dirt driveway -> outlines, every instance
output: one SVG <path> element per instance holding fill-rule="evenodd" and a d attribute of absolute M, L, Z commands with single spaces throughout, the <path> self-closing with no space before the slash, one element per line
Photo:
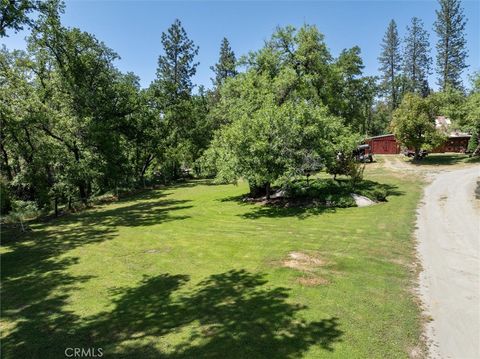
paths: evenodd
<path fill-rule="evenodd" d="M 429 349 L 429 358 L 480 358 L 480 201 L 478 197 L 478 189 L 480 178 L 480 165 L 465 167 L 438 170 L 428 176 L 432 181 L 425 189 L 424 196 L 417 215 L 417 228 L 418 251 L 423 270 L 420 276 L 420 293 L 427 313 L 432 319 L 427 325 L 426 332 Z"/>

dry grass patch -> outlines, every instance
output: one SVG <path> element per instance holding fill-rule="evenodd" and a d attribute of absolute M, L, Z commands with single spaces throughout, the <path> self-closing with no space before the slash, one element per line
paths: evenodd
<path fill-rule="evenodd" d="M 317 255 L 309 254 L 302 252 L 291 252 L 283 262 L 283 266 L 289 268 L 304 271 L 309 271 L 314 269 L 325 265 L 326 261 L 322 259 Z"/>
<path fill-rule="evenodd" d="M 327 279 L 319 277 L 302 277 L 297 279 L 297 282 L 303 286 L 312 287 L 316 286 L 327 285 L 330 283 Z"/>

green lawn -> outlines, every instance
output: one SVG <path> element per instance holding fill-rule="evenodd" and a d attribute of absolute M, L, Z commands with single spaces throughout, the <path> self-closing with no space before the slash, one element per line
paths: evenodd
<path fill-rule="evenodd" d="M 479 163 L 480 159 L 478 156 L 474 157 L 469 157 L 468 155 L 460 153 L 432 153 L 426 157 L 421 160 L 417 161 L 413 161 L 413 159 L 408 159 L 408 163 L 409 162 L 418 166 L 429 166 L 450 165 L 454 165 L 475 163 Z"/>
<path fill-rule="evenodd" d="M 30 226 L 33 230 L 18 240 L 4 234 L 2 249 L 2 358 L 63 358 L 66 347 L 103 348 L 104 357 L 159 358 L 388 358 L 407 357 L 418 344 L 420 336 L 420 313 L 411 290 L 414 274 L 414 246 L 411 236 L 421 183 L 414 178 L 396 177 L 380 168 L 368 172 L 367 178 L 391 185 L 395 189 L 386 202 L 372 207 L 325 210 L 265 207 L 240 202 L 237 197 L 248 190 L 246 185 L 211 185 L 205 182 L 194 182 L 149 192 L 78 214 Z M 301 260 L 288 257 L 294 251 Z"/>

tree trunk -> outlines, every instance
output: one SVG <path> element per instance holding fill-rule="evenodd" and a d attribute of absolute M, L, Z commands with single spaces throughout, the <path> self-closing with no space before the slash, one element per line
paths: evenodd
<path fill-rule="evenodd" d="M 5 166 L 4 167 L 6 171 L 7 179 L 10 183 L 12 181 L 13 177 L 11 169 L 9 162 L 8 154 L 4 147 L 2 142 L 0 142 L 0 148 L 2 152 L 4 158 L 4 162 Z"/>
<path fill-rule="evenodd" d="M 87 195 L 86 186 L 84 181 L 80 181 L 78 184 L 79 194 L 81 200 L 83 204 L 87 205 Z"/>
<path fill-rule="evenodd" d="M 420 159 L 419 152 L 420 154 L 420 149 L 416 148 L 415 148 L 414 152 L 415 150 L 414 159 L 415 161 Z"/>

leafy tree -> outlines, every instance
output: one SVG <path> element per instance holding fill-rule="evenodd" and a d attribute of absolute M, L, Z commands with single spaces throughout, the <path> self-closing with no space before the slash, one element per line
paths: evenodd
<path fill-rule="evenodd" d="M 382 73 L 382 87 L 387 95 L 391 110 L 392 111 L 397 107 L 400 99 L 399 82 L 399 76 L 401 69 L 402 58 L 400 51 L 400 39 L 398 34 L 396 22 L 391 20 L 382 41 L 381 48 L 382 46 L 382 51 L 378 59 L 380 63 L 379 71 Z"/>
<path fill-rule="evenodd" d="M 458 90 L 451 88 L 447 88 L 447 90 L 439 92 L 434 92 L 429 95 L 428 99 L 431 105 L 432 110 L 435 116 L 445 116 L 452 120 L 455 126 L 463 120 L 465 116 L 465 109 L 464 105 L 466 99 L 464 93 Z"/>
<path fill-rule="evenodd" d="M 217 89 L 227 78 L 233 77 L 237 74 L 236 65 L 237 61 L 234 53 L 230 46 L 228 39 L 224 37 L 221 43 L 219 58 L 218 63 L 209 68 L 215 73 L 215 78 L 211 80 Z"/>
<path fill-rule="evenodd" d="M 422 99 L 419 95 L 406 93 L 399 107 L 394 111 L 391 126 L 395 136 L 403 146 L 414 149 L 415 153 L 415 159 L 418 159 L 420 150 L 425 146 L 434 147 L 440 144 L 442 138 L 435 127 L 435 118 L 432 111 L 430 102 L 426 99 Z"/>
<path fill-rule="evenodd" d="M 48 0 L 44 1 L 40 0 L 2 0 L 0 3 L 0 37 L 7 37 L 6 30 L 11 29 L 15 32 L 23 30 L 24 26 L 35 26 L 35 21 L 33 21 L 29 15 L 36 12 L 42 14 L 46 14 L 53 12 L 63 11 L 64 6 L 63 2 L 56 0 Z"/>
<path fill-rule="evenodd" d="M 371 120 L 368 127 L 368 132 L 370 136 L 382 135 L 388 133 L 391 120 L 391 114 L 389 106 L 386 102 L 378 100 L 374 102 L 371 112 L 372 110 Z"/>
<path fill-rule="evenodd" d="M 341 119 L 332 115 L 323 101 L 333 105 L 333 100 L 330 96 L 333 86 L 329 81 L 333 73 L 329 55 L 323 42 L 322 37 L 314 27 L 306 26 L 297 31 L 293 27 L 279 28 L 262 49 L 246 58 L 247 72 L 227 80 L 221 90 L 221 100 L 216 107 L 221 110 L 217 112 L 223 115 L 223 125 L 216 134 L 210 147 L 205 156 L 205 166 L 211 173 L 211 168 L 215 169 L 217 180 L 230 182 L 242 178 L 248 180 L 253 195 L 265 194 L 269 196 L 271 186 L 276 183 L 285 183 L 297 176 L 304 175 L 307 168 L 331 166 L 335 161 L 336 152 L 343 147 L 343 142 L 351 138 L 348 128 L 344 126 Z M 321 78 L 317 75 L 319 71 L 329 75 L 329 78 Z"/>
<path fill-rule="evenodd" d="M 462 9 L 460 0 L 439 0 L 440 10 L 436 10 L 436 14 L 437 18 L 434 24 L 435 31 L 438 37 L 437 47 L 437 63 L 438 83 L 442 90 L 446 90 L 449 86 L 455 89 L 462 89 L 462 85 L 461 74 L 467 66 L 465 62 L 467 55 L 465 32 L 466 19 Z"/>
<path fill-rule="evenodd" d="M 465 130 L 470 132 L 472 136 L 470 140 L 468 145 L 468 149 L 473 152 L 474 155 L 480 155 L 480 147 L 479 143 L 480 131 L 480 86 L 478 86 L 480 82 L 480 74 L 478 71 L 472 78 L 472 91 L 469 95 L 466 100 L 463 108 L 465 116 L 460 122 L 461 127 Z"/>
<path fill-rule="evenodd" d="M 406 77 L 408 82 L 407 89 L 412 92 L 419 94 L 423 97 L 427 96 L 429 91 L 428 80 L 432 60 L 429 55 L 429 46 L 428 33 L 423 27 L 423 23 L 418 17 L 413 17 L 410 26 L 407 26 L 407 35 L 404 41 L 403 72 Z"/>
<path fill-rule="evenodd" d="M 332 113 L 343 118 L 346 125 L 350 126 L 353 131 L 365 134 L 369 132 L 372 119 L 372 108 L 375 98 L 378 94 L 379 90 L 375 77 L 362 76 L 362 72 L 364 67 L 363 62 L 360 56 L 361 50 L 356 46 L 350 49 L 343 49 L 336 61 L 332 64 L 333 76 L 331 81 L 334 89 L 333 94 L 333 102 L 337 104 L 331 107 Z"/>

